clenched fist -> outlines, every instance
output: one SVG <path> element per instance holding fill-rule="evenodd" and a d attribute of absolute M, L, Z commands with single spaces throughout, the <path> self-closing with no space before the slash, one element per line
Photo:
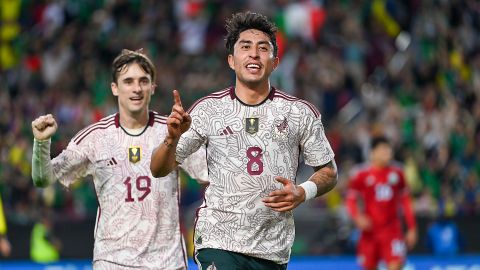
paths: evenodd
<path fill-rule="evenodd" d="M 39 117 L 33 121 L 32 122 L 32 129 L 35 139 L 40 140 L 46 140 L 50 138 L 56 131 L 58 126 L 54 118 L 51 114 L 47 114 Z"/>

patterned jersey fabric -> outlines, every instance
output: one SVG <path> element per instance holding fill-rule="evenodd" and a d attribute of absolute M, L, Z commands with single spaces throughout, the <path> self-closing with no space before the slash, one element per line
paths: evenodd
<path fill-rule="evenodd" d="M 179 184 L 176 170 L 163 178 L 154 178 L 150 171 L 150 161 L 152 152 L 163 140 L 167 131 L 164 117 L 150 111 L 148 124 L 143 132 L 137 136 L 128 134 L 119 124 L 119 114 L 106 117 L 98 122 L 87 127 L 78 133 L 70 142 L 67 148 L 58 156 L 52 160 L 52 164 L 55 178 L 67 187 L 83 176 L 92 175 L 99 204 L 95 231 L 94 235 L 95 239 L 93 261 L 102 262 L 98 265 L 112 264 L 121 267 L 137 267 L 143 269 L 177 269 L 186 268 L 186 254 L 179 224 Z M 194 178 L 206 180 L 207 175 L 204 151 L 200 150 L 189 158 L 183 165 L 186 171 Z"/>
<path fill-rule="evenodd" d="M 333 159 L 333 152 L 325 136 L 320 114 L 312 104 L 272 88 L 269 95 L 264 102 L 254 106 L 244 104 L 236 97 L 234 87 L 212 94 L 196 102 L 190 110 L 192 125 L 189 131 L 182 135 L 177 148 L 177 160 L 180 164 L 191 153 L 195 152 L 201 145 L 206 145 L 210 184 L 205 192 L 205 199 L 197 214 L 194 239 L 196 249 L 207 248 L 215 248 L 237 252 L 283 264 L 288 262 L 295 234 L 293 216 L 291 211 L 283 213 L 276 212 L 265 206 L 262 201 L 270 192 L 284 187 L 273 178 L 280 175 L 294 182 L 300 158 L 303 158 L 306 164 L 312 166 L 324 165 Z"/>

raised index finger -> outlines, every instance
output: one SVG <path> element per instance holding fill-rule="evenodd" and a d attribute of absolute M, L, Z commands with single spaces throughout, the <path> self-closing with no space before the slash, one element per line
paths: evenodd
<path fill-rule="evenodd" d="M 180 105 L 178 106 L 183 107 L 181 101 L 179 92 L 177 90 L 173 90 L 174 104 L 176 105 Z"/>

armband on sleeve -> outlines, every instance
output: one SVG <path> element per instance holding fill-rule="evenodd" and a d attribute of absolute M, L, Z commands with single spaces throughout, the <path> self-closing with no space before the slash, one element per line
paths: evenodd
<path fill-rule="evenodd" d="M 35 186 L 40 187 L 45 187 L 55 182 L 50 155 L 50 151 L 51 139 L 45 140 L 40 140 L 34 139 L 32 158 L 32 178 Z"/>

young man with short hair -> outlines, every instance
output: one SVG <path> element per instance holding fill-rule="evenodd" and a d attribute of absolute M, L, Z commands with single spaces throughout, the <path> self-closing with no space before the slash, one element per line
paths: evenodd
<path fill-rule="evenodd" d="M 210 183 L 205 192 L 205 200 L 197 212 L 194 240 L 195 248 L 195 260 L 200 269 L 230 270 L 235 269 L 286 269 L 295 232 L 292 210 L 304 201 L 323 195 L 336 185 L 337 173 L 333 152 L 325 135 L 319 111 L 310 103 L 289 95 L 270 85 L 269 76 L 279 63 L 275 38 L 276 28 L 265 16 L 255 13 L 236 13 L 227 23 L 226 45 L 228 53 L 228 64 L 236 75 L 236 85 L 211 94 L 197 101 L 186 113 L 182 107 L 178 91 L 174 91 L 174 104 L 171 114 L 167 120 L 168 134 L 158 149 L 153 153 L 151 165 L 152 174 L 158 176 L 167 174 L 203 145 L 206 146 Z M 316 171 L 308 180 L 298 186 L 295 178 L 301 157 Z"/>
<path fill-rule="evenodd" d="M 121 54 L 113 61 L 111 91 L 118 99 L 119 112 L 104 118 L 98 122 L 88 126 L 75 135 L 65 150 L 53 160 L 50 159 L 50 139 L 57 129 L 57 123 L 51 114 L 40 116 L 32 122 L 34 141 L 32 164 L 32 178 L 36 186 L 45 187 L 59 180 L 62 185 L 68 187 L 76 180 L 87 175 L 92 175 L 99 204 L 96 223 L 93 262 L 93 269 L 187 269 L 185 248 L 179 221 L 179 196 L 180 188 L 176 171 L 159 178 L 152 176 L 149 169 L 151 154 L 155 146 L 162 142 L 167 133 L 166 118 L 153 111 L 149 111 L 148 107 L 155 88 L 155 67 L 149 58 L 140 51 L 123 50 Z M 190 157 L 182 166 L 192 177 L 201 180 L 206 180 L 207 172 L 204 152 L 199 151 Z"/>

